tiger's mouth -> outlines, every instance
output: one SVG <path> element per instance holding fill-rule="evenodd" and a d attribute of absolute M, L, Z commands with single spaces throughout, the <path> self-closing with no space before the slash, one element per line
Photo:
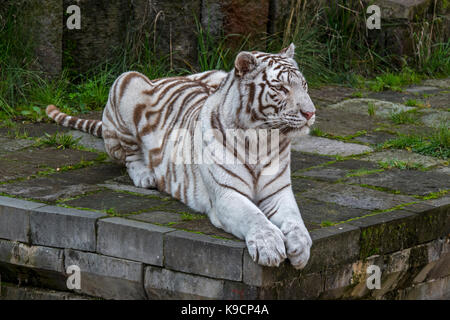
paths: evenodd
<path fill-rule="evenodd" d="M 285 125 L 284 127 L 280 128 L 280 132 L 284 134 L 285 135 L 293 136 L 300 135 L 305 135 L 309 133 L 310 129 L 310 125 L 306 122 L 302 121 L 304 122 L 301 124 L 296 124 L 298 123 L 292 124 L 290 123 Z"/>

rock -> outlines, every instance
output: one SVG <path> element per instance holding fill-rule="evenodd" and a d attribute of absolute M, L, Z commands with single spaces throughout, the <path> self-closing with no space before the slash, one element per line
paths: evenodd
<path fill-rule="evenodd" d="M 325 138 L 310 136 L 304 136 L 298 138 L 293 141 L 291 148 L 296 151 L 314 153 L 325 155 L 332 155 L 347 156 L 360 154 L 373 151 L 373 149 L 367 146 L 351 143 L 347 143 L 340 141 Z"/>
<path fill-rule="evenodd" d="M 373 99 L 363 98 L 356 99 L 352 99 L 346 100 L 336 104 L 330 105 L 329 108 L 352 113 L 368 115 L 369 104 L 374 106 L 375 116 L 385 118 L 390 118 L 391 113 L 396 113 L 405 111 L 414 110 L 415 108 L 406 106 L 402 104 L 389 102 L 387 101 Z"/>

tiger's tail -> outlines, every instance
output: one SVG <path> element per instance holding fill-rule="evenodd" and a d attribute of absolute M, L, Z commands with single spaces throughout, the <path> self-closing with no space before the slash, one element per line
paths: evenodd
<path fill-rule="evenodd" d="M 70 116 L 60 111 L 57 107 L 53 105 L 49 105 L 46 109 L 46 114 L 57 123 L 65 127 L 70 127 L 93 135 L 98 137 L 102 137 L 102 121 L 96 120 L 82 119 L 74 116 Z"/>

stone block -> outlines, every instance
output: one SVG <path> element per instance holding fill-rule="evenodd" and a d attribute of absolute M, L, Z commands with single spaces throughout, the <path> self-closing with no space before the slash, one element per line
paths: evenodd
<path fill-rule="evenodd" d="M 65 252 L 65 268 L 74 265 L 79 266 L 81 273 L 81 280 L 80 289 L 73 289 L 78 293 L 82 293 L 107 299 L 122 299 L 126 300 L 137 299 L 146 299 L 143 283 L 143 273 L 144 271 L 143 264 L 127 260 L 109 257 L 97 254 L 66 249 Z"/>
<path fill-rule="evenodd" d="M 389 209 L 401 204 L 417 202 L 417 199 L 412 197 L 384 192 L 368 188 L 361 187 L 356 185 L 340 184 L 333 184 L 318 190 L 311 190 L 302 194 L 301 197 L 315 199 L 319 201 L 335 203 L 342 206 L 353 208 L 358 208 L 368 210 L 384 210 Z"/>
<path fill-rule="evenodd" d="M 361 260 L 375 254 L 384 254 L 404 249 L 427 242 L 446 235 L 450 232 L 449 211 L 444 208 L 437 208 L 421 213 L 415 213 L 410 211 L 402 210 L 380 213 L 376 215 L 354 220 L 347 223 L 361 228 Z"/>
<path fill-rule="evenodd" d="M 19 287 L 15 284 L 2 283 L 0 290 L 0 300 L 89 300 L 89 298 L 85 296 L 78 295 L 71 293 L 60 291 L 50 290 L 41 288 L 29 287 Z"/>
<path fill-rule="evenodd" d="M 243 251 L 246 250 L 245 242 L 219 239 L 200 234 L 192 233 L 184 231 L 175 231 L 165 235 L 164 251 L 165 267 L 178 271 L 206 276 L 214 278 L 242 281 L 242 259 Z"/>
<path fill-rule="evenodd" d="M 224 280 L 219 280 L 185 273 L 177 272 L 166 269 L 155 267 L 146 267 L 145 272 L 145 288 L 149 299 L 222 299 L 224 287 Z"/>
<path fill-rule="evenodd" d="M 121 218 L 108 218 L 99 220 L 98 225 L 97 252 L 110 256 L 138 261 L 153 265 L 163 266 L 163 234 L 175 230 L 147 223 L 129 220 Z"/>
<path fill-rule="evenodd" d="M 3 240 L 0 240 L 0 262 L 12 264 L 25 267 L 59 272 L 59 273 L 64 273 L 63 250 L 48 247 L 36 246 L 30 246 L 21 243 Z"/>
<path fill-rule="evenodd" d="M 34 210 L 30 216 L 31 240 L 33 244 L 63 248 L 77 249 L 87 251 L 96 251 L 96 220 L 106 215 L 100 213 L 53 206 L 45 206 Z"/>
<path fill-rule="evenodd" d="M 12 198 L 0 196 L 0 238 L 24 242 L 27 243 L 31 240 L 29 238 L 30 222 L 30 211 L 36 209 L 45 205 L 45 204 L 38 203 Z"/>
<path fill-rule="evenodd" d="M 425 196 L 430 193 L 438 192 L 442 190 L 450 189 L 450 178 L 448 174 L 444 174 L 435 170 L 424 171 L 414 170 L 410 170 L 392 169 L 381 173 L 371 174 L 359 177 L 354 177 L 348 180 L 349 183 L 369 185 L 378 187 L 389 188 L 389 189 L 399 191 L 405 194 Z M 411 183 L 411 181 L 420 181 L 420 183 Z"/>

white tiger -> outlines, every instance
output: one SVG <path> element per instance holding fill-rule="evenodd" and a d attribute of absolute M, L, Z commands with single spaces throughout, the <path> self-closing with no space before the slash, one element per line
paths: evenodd
<path fill-rule="evenodd" d="M 291 187 L 290 168 L 290 142 L 292 137 L 309 133 L 309 129 L 315 120 L 315 108 L 307 92 L 307 84 L 294 59 L 295 48 L 293 44 L 276 54 L 257 52 L 240 52 L 236 58 L 234 69 L 227 73 L 222 71 L 210 71 L 189 76 L 151 80 L 137 72 L 123 73 L 113 84 L 101 121 L 80 119 L 62 113 L 53 105 L 47 107 L 47 114 L 60 124 L 82 130 L 103 137 L 107 153 L 115 160 L 125 164 L 129 174 L 135 185 L 144 188 L 154 187 L 173 196 L 197 211 L 208 214 L 212 224 L 246 241 L 249 254 L 257 263 L 267 266 L 278 266 L 287 257 L 295 268 L 304 268 L 309 258 L 312 241 L 304 224 Z M 277 150 L 278 154 L 251 146 L 264 140 L 258 135 L 253 142 L 245 132 L 252 129 L 258 132 L 265 130 L 279 130 L 279 142 L 270 146 L 269 151 Z M 192 151 L 198 146 L 211 151 L 203 153 L 203 161 L 198 164 Z M 227 143 L 226 138 L 229 129 L 237 129 L 236 145 Z M 190 161 L 179 163 L 173 161 L 173 154 L 186 153 Z M 233 163 L 224 163 L 218 154 L 238 160 Z M 199 138 L 194 133 L 197 129 L 204 135 Z M 275 131 L 270 131 L 269 137 L 276 137 Z M 257 163 L 246 161 L 253 156 Z M 183 136 L 178 129 L 185 129 Z M 278 160 L 278 167 L 272 166 Z M 194 141 L 188 137 L 195 136 Z"/>

